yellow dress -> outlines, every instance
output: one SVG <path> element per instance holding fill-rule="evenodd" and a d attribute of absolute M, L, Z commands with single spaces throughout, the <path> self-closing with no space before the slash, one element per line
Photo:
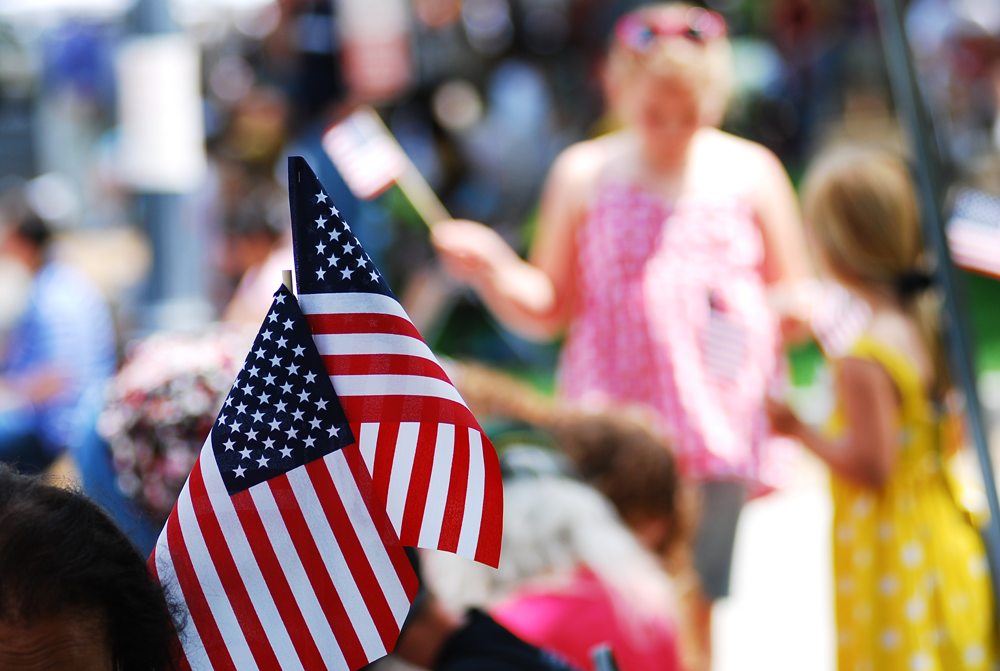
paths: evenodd
<path fill-rule="evenodd" d="M 871 489 L 832 475 L 834 576 L 839 671 L 949 671 L 992 668 L 995 655 L 993 596 L 983 544 L 968 515 L 956 503 L 942 465 L 942 423 L 923 388 L 915 365 L 899 351 L 866 335 L 858 341 L 849 356 L 878 363 L 889 373 L 901 397 L 899 424 L 900 447 L 893 473 L 881 489 Z M 833 419 L 833 428 L 843 429 L 843 412 L 841 407 Z"/>

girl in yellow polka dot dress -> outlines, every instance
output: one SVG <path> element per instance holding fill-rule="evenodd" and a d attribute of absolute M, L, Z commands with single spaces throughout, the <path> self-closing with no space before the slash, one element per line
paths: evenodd
<path fill-rule="evenodd" d="M 995 658 L 994 603 L 980 534 L 957 503 L 945 471 L 948 452 L 956 447 L 955 417 L 941 411 L 949 386 L 939 331 L 936 302 L 924 267 L 915 199 L 904 162 L 888 153 L 844 148 L 821 159 L 809 174 L 804 191 L 805 217 L 811 248 L 822 270 L 867 301 L 873 312 L 871 324 L 846 356 L 834 362 L 840 401 L 829 431 L 820 434 L 798 420 L 783 403 L 768 402 L 773 429 L 796 437 L 830 466 L 834 507 L 834 560 L 839 671 L 948 671 L 992 668 Z"/>

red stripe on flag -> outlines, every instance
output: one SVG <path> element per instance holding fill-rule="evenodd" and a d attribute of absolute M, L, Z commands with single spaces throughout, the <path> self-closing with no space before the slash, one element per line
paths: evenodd
<path fill-rule="evenodd" d="M 386 374 L 423 376 L 437 379 L 451 383 L 447 375 L 438 363 L 421 357 L 399 354 L 356 354 L 352 355 L 323 355 L 325 368 L 330 375 L 363 375 Z"/>
<path fill-rule="evenodd" d="M 376 444 L 374 465 L 371 477 L 373 483 L 373 493 L 377 502 L 384 507 L 387 501 L 388 492 L 399 429 L 399 423 L 382 423 L 379 428 Z"/>
<path fill-rule="evenodd" d="M 331 527 L 334 531 L 352 576 L 359 589 L 386 650 L 391 652 L 398 637 L 399 629 L 387 600 L 354 529 L 332 477 L 324 460 L 315 460 L 305 466 Z M 359 667 L 352 662 L 352 668 Z"/>
<path fill-rule="evenodd" d="M 309 632 L 309 628 L 296 601 L 283 569 L 271 544 L 265 528 L 249 490 L 244 490 L 231 496 L 233 505 L 245 531 L 245 535 L 287 632 L 304 668 L 309 669 L 321 669 L 326 665 L 316 644 Z"/>
<path fill-rule="evenodd" d="M 400 542 L 406 546 L 418 546 L 419 538 L 430 482 L 439 425 L 434 422 L 425 422 L 420 425 L 413 463 L 407 488 L 407 492 L 400 532 Z"/>
<path fill-rule="evenodd" d="M 398 316 L 372 313 L 352 313 L 348 314 L 313 314 L 305 316 L 312 334 L 345 334 L 378 333 L 404 335 L 423 340 L 416 327 L 408 320 Z"/>
<path fill-rule="evenodd" d="M 169 554 L 179 586 L 183 595 L 186 609 L 190 617 L 189 623 L 194 625 L 204 645 L 207 654 L 214 669 L 236 671 L 236 667 L 223 642 L 222 636 L 193 567 L 180 527 L 175 508 L 169 517 L 166 526 L 166 530 L 169 547 Z M 187 662 L 186 656 L 181 649 L 177 657 Z"/>
<path fill-rule="evenodd" d="M 415 597 L 419 587 L 419 581 L 399 540 L 383 505 L 375 503 L 373 483 L 357 445 L 353 444 L 342 449 L 343 453 L 374 524 L 378 531 L 389 557 L 411 603 Z"/>
<path fill-rule="evenodd" d="M 497 569 L 499 563 L 503 521 L 503 498 L 502 479 L 498 460 L 495 450 L 487 437 L 483 434 L 482 439 L 484 455 L 485 475 L 483 513 L 475 560 L 493 567 Z"/>
<path fill-rule="evenodd" d="M 314 538 L 302 513 L 292 487 L 285 474 L 267 481 L 270 487 L 290 536 L 301 559 L 313 589 L 350 668 L 356 669 L 370 663 L 357 635 L 353 624 L 333 583 Z M 342 528 L 330 523 L 342 549 L 344 545 L 340 540 L 338 530 Z M 364 586 L 359 585 L 364 593 Z"/>
<path fill-rule="evenodd" d="M 219 578 L 242 630 L 251 652 L 260 669 L 279 669 L 280 665 L 272 648 L 268 643 L 268 639 L 230 552 L 219 522 L 207 493 L 199 462 L 193 470 L 188 481 L 193 505 L 198 524 Z M 207 649 L 208 645 L 206 638 L 202 637 Z"/>
<path fill-rule="evenodd" d="M 438 549 L 456 553 L 458 546 L 463 520 L 467 493 L 470 462 L 468 428 L 456 426 L 454 452 L 448 495 L 443 517 Z"/>
<path fill-rule="evenodd" d="M 451 423 L 460 426 L 478 428 L 478 424 L 469 409 L 462 405 L 450 400 L 427 396 L 340 396 L 340 400 L 347 416 L 354 422 L 380 422 L 383 428 L 390 423 L 407 421 L 412 422 L 426 421 L 430 418 L 442 423 Z"/>

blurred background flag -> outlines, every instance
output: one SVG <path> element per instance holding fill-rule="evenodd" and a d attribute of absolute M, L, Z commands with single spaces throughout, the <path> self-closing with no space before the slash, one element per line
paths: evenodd
<path fill-rule="evenodd" d="M 421 173 L 412 162 L 374 109 L 363 105 L 349 116 L 327 130 L 322 139 L 323 148 L 346 182 L 353 195 L 363 200 L 374 198 L 396 183 L 428 226 L 451 217 Z"/>
<path fill-rule="evenodd" d="M 323 138 L 323 147 L 354 195 L 366 201 L 387 190 L 405 171 L 407 159 L 402 149 L 389 133 L 374 110 L 367 107 L 363 107 L 327 131 Z"/>
<path fill-rule="evenodd" d="M 502 530 L 502 484 L 495 450 L 382 277 L 303 158 L 289 158 L 289 177 L 297 288 L 300 304 L 347 416 L 373 480 L 376 500 L 383 504 L 403 544 L 454 552 L 494 567 L 498 565 Z"/>
<path fill-rule="evenodd" d="M 1000 277 L 1000 199 L 987 193 L 967 188 L 958 195 L 947 230 L 949 244 L 955 263 L 964 268 L 995 277 Z"/>
<path fill-rule="evenodd" d="M 183 603 L 190 619 L 182 624 L 181 641 L 186 665 L 193 669 L 357 669 L 391 652 L 418 586 L 416 578 L 383 508 L 371 499 L 372 484 L 347 421 L 293 294 L 281 287 L 157 543 L 149 564 L 172 598 Z"/>

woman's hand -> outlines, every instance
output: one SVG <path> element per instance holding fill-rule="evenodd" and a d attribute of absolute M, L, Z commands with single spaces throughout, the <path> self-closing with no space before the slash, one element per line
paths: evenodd
<path fill-rule="evenodd" d="M 470 284 L 498 319 L 524 337 L 539 340 L 548 340 L 556 334 L 561 326 L 562 315 L 558 313 L 556 292 L 551 278 L 546 272 L 520 258 L 508 244 L 491 228 L 471 221 L 453 220 L 434 225 L 431 238 L 442 264 L 448 273 L 458 280 Z"/>
<path fill-rule="evenodd" d="M 452 220 L 439 223 L 433 227 L 431 240 L 445 269 L 456 279 L 478 287 L 500 268 L 520 260 L 514 251 L 493 229 L 475 222 L 463 220 Z"/>
<path fill-rule="evenodd" d="M 492 229 L 475 222 L 456 220 L 442 222 L 434 226 L 431 238 L 443 266 L 456 279 L 470 284 L 500 322 L 523 337 L 539 341 L 549 341 L 563 331 L 570 319 L 576 293 L 575 254 L 576 225 L 584 218 L 589 197 L 607 160 L 607 141 L 596 140 L 575 145 L 563 152 L 553 165 L 541 202 L 537 227 L 528 260 L 524 260 Z"/>
<path fill-rule="evenodd" d="M 778 317 L 782 342 L 786 346 L 802 345 L 813 338 L 811 319 L 815 305 L 821 301 L 823 288 L 820 283 L 812 279 L 779 282 L 771 285 L 767 288 L 767 298 L 769 306 Z"/>
<path fill-rule="evenodd" d="M 787 404 L 787 403 L 768 397 L 765 402 L 765 408 L 769 418 L 772 431 L 777 434 L 796 437 L 798 436 L 802 427 L 802 423 Z"/>

